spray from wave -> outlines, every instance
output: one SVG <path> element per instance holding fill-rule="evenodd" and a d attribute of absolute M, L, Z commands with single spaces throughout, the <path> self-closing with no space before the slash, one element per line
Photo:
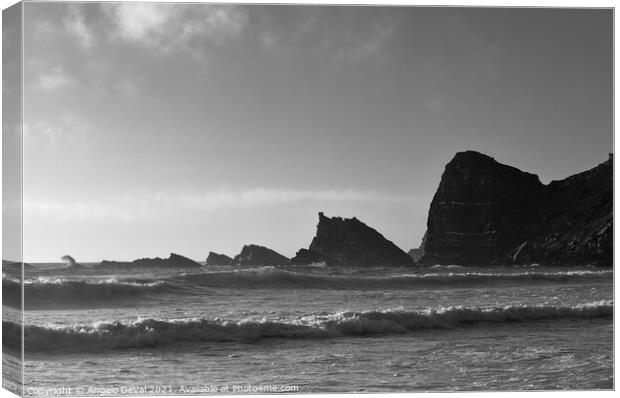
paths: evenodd
<path fill-rule="evenodd" d="M 113 278 L 95 281 L 74 280 L 37 278 L 33 280 L 26 280 L 23 284 L 25 304 L 27 308 L 42 308 L 62 306 L 79 307 L 92 305 L 105 306 L 108 301 L 124 301 L 129 304 L 128 299 L 144 295 L 174 290 L 174 286 L 164 281 L 147 281 L 143 282 L 133 281 L 119 281 Z M 3 295 L 3 302 L 10 306 L 19 307 L 21 303 L 21 293 L 22 285 L 19 280 L 7 277 L 2 279 Z"/>
<path fill-rule="evenodd" d="M 175 320 L 140 319 L 131 323 L 111 322 L 101 322 L 89 325 L 79 324 L 70 326 L 54 325 L 41 326 L 27 325 L 24 332 L 26 350 L 33 352 L 52 351 L 90 351 L 102 349 L 133 348 L 146 348 L 186 341 L 233 342 L 258 342 L 266 338 L 303 339 L 334 338 L 345 336 L 357 336 L 402 334 L 427 329 L 451 329 L 482 324 L 499 324 L 509 322 L 524 322 L 546 320 L 608 318 L 613 315 L 613 301 L 600 301 L 568 306 L 539 305 L 535 306 L 510 306 L 495 308 L 469 308 L 460 306 L 419 311 L 392 310 L 357 312 L 344 312 L 318 316 L 313 315 L 285 321 L 268 319 L 231 321 L 201 319 Z M 18 342 L 21 337 L 21 325 L 3 320 L 3 342 L 10 344 Z"/>
<path fill-rule="evenodd" d="M 69 267 L 73 267 L 77 265 L 76 261 L 72 256 L 68 255 L 65 255 L 61 257 L 61 260 Z"/>
<path fill-rule="evenodd" d="M 542 272 L 537 271 L 515 272 L 450 272 L 377 276 L 337 275 L 325 275 L 309 273 L 300 273 L 277 269 L 270 267 L 264 269 L 244 270 L 190 275 L 174 279 L 182 284 L 190 283 L 196 285 L 220 288 L 244 288 L 248 289 L 283 288 L 347 289 L 399 289 L 445 287 L 457 287 L 488 286 L 492 284 L 505 284 L 526 282 L 531 283 L 546 283 L 591 280 L 599 280 L 613 275 L 611 270 L 589 270 Z"/>

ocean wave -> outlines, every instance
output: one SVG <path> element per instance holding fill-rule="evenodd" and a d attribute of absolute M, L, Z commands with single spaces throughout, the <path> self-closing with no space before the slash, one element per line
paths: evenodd
<path fill-rule="evenodd" d="M 164 281 L 119 281 L 114 278 L 94 281 L 72 280 L 67 280 L 60 278 L 38 278 L 25 281 L 23 285 L 25 302 L 27 307 L 53 306 L 64 303 L 79 306 L 94 302 L 102 304 L 109 300 L 154 293 L 158 293 L 173 288 L 170 284 Z M 3 299 L 8 304 L 19 304 L 14 300 L 21 300 L 21 292 L 22 286 L 19 280 L 11 278 L 3 278 L 2 282 L 3 290 Z"/>
<path fill-rule="evenodd" d="M 69 308 L 98 307 L 121 302 L 124 306 L 131 305 L 141 298 L 164 292 L 193 295 L 204 294 L 205 288 L 230 289 L 324 289 L 357 290 L 423 289 L 489 287 L 508 285 L 601 281 L 611 281 L 613 270 L 520 271 L 499 271 L 479 272 L 455 270 L 435 272 L 389 275 L 380 276 L 348 274 L 325 274 L 339 270 L 323 269 L 313 271 L 284 270 L 276 267 L 255 268 L 205 273 L 186 273 L 174 275 L 144 275 L 139 277 L 118 279 L 114 277 L 84 280 L 53 277 L 27 278 L 23 285 L 26 308 L 32 309 L 62 307 Z M 16 307 L 21 306 L 21 292 L 22 286 L 19 280 L 3 273 L 3 299 L 5 304 Z"/>
<path fill-rule="evenodd" d="M 254 269 L 189 275 L 180 277 L 177 283 L 190 283 L 195 285 L 222 288 L 270 289 L 275 288 L 305 288 L 328 289 L 371 289 L 375 288 L 388 289 L 448 287 L 469 287 L 479 285 L 486 286 L 494 284 L 527 282 L 532 283 L 560 282 L 605 279 L 614 275 L 612 270 L 581 270 L 546 272 L 537 271 L 515 272 L 445 272 L 375 276 L 343 275 L 328 275 L 316 273 L 301 273 L 278 269 L 271 267 L 259 270 Z"/>
<path fill-rule="evenodd" d="M 610 318 L 613 314 L 613 301 L 600 301 L 567 306 L 538 305 L 534 306 L 512 306 L 489 308 L 471 308 L 459 306 L 418 311 L 392 310 L 357 312 L 345 312 L 323 315 L 312 315 L 285 321 L 268 319 L 232 321 L 200 319 L 172 320 L 142 319 L 127 323 L 115 322 L 101 322 L 89 325 L 79 324 L 70 326 L 56 325 L 39 326 L 27 325 L 24 332 L 26 350 L 32 352 L 55 351 L 90 351 L 104 349 L 135 348 L 146 348 L 186 341 L 229 342 L 256 342 L 267 338 L 304 339 L 335 338 L 339 337 L 402 334 L 427 329 L 451 329 L 482 324 L 498 324 L 510 322 L 571 319 Z M 7 321 L 3 321 L 3 340 L 7 345 L 22 337 L 20 325 Z"/>

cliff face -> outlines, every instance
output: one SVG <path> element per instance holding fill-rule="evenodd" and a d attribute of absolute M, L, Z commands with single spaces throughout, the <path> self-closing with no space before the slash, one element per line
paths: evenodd
<path fill-rule="evenodd" d="M 102 260 L 98 267 L 103 268 L 116 269 L 147 268 L 186 267 L 196 267 L 201 265 L 196 262 L 183 256 L 173 253 L 171 253 L 168 259 L 163 259 L 158 257 L 154 258 L 144 258 L 135 260 L 131 262 L 123 262 Z"/>
<path fill-rule="evenodd" d="M 300 250 L 290 262 L 296 264 L 304 264 L 323 261 L 328 265 L 355 266 L 408 266 L 413 264 L 411 257 L 378 232 L 355 218 L 345 219 L 339 217 L 329 218 L 319 212 L 319 222 L 316 235 L 312 241 L 309 248 Z"/>
<path fill-rule="evenodd" d="M 229 265 L 233 264 L 234 260 L 226 255 L 212 252 L 209 252 L 208 256 L 206 260 L 206 265 Z"/>
<path fill-rule="evenodd" d="M 446 264 L 479 265 L 540 262 L 547 263 L 566 263 L 611 262 L 611 249 L 613 178 L 611 160 L 591 170 L 544 186 L 537 176 L 497 162 L 491 157 L 472 151 L 459 153 L 447 164 L 438 189 L 430 206 L 423 262 L 429 264 Z"/>
<path fill-rule="evenodd" d="M 592 169 L 559 181 L 554 181 L 545 187 L 545 196 L 539 208 L 539 221 L 532 229 L 532 237 L 519 253 L 513 253 L 513 261 L 517 263 L 539 262 L 544 263 L 579 264 L 597 263 L 601 265 L 612 265 L 613 259 L 613 159 L 609 160 Z"/>
<path fill-rule="evenodd" d="M 281 265 L 286 264 L 290 261 L 288 258 L 268 248 L 257 245 L 247 245 L 242 248 L 242 250 L 233 260 L 234 264 L 239 265 L 256 265 L 260 266 Z"/>

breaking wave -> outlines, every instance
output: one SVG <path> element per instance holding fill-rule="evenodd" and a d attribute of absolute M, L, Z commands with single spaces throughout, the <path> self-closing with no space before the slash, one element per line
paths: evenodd
<path fill-rule="evenodd" d="M 270 267 L 195 274 L 178 274 L 174 276 L 144 276 L 140 279 L 114 278 L 95 280 L 80 280 L 42 277 L 28 280 L 23 284 L 26 308 L 51 308 L 55 306 L 72 307 L 105 306 L 112 302 L 121 302 L 125 306 L 130 306 L 139 298 L 164 292 L 183 294 L 203 294 L 205 288 L 232 289 L 331 289 L 348 290 L 458 288 L 526 283 L 558 283 L 576 281 L 597 281 L 611 279 L 613 270 L 596 270 L 501 272 L 489 272 L 457 271 L 375 276 L 348 274 L 331 274 L 312 272 L 297 272 Z M 21 305 L 21 285 L 18 279 L 3 273 L 3 299 L 6 305 L 17 307 Z"/>
<path fill-rule="evenodd" d="M 545 272 L 533 271 L 504 273 L 500 272 L 447 272 L 393 275 L 387 276 L 327 275 L 312 273 L 298 273 L 270 267 L 258 270 L 246 270 L 189 275 L 178 279 L 178 282 L 187 282 L 203 286 L 222 288 L 254 288 L 258 289 L 287 288 L 346 289 L 368 289 L 379 288 L 383 289 L 420 288 L 443 286 L 452 286 L 457 287 L 482 285 L 486 286 L 495 283 L 512 283 L 527 282 L 536 283 L 592 280 L 611 277 L 613 270 L 584 270 Z"/>
<path fill-rule="evenodd" d="M 610 318 L 613 314 L 613 301 L 600 301 L 569 306 L 538 305 L 534 306 L 511 306 L 492 308 L 468 308 L 462 306 L 414 311 L 397 310 L 350 312 L 308 316 L 285 321 L 268 319 L 231 321 L 201 319 L 175 320 L 141 319 L 130 323 L 112 322 L 102 322 L 88 325 L 78 324 L 70 326 L 56 325 L 39 326 L 27 325 L 24 331 L 26 350 L 32 352 L 57 351 L 86 351 L 126 348 L 148 348 L 185 341 L 196 342 L 257 342 L 270 338 L 293 339 L 311 339 L 377 335 L 404 334 L 426 329 L 450 329 L 481 324 L 499 324 L 509 322 L 573 319 Z M 21 337 L 20 325 L 3 320 L 3 344 L 18 344 Z"/>
<path fill-rule="evenodd" d="M 119 281 L 115 279 L 110 279 L 95 281 L 86 281 L 55 279 L 40 279 L 26 281 L 23 285 L 25 302 L 27 307 L 54 306 L 60 304 L 82 305 L 94 302 L 102 304 L 106 301 L 153 293 L 161 292 L 173 288 L 166 281 Z M 21 291 L 22 287 L 19 281 L 11 278 L 3 278 L 2 282 L 3 292 L 3 300 L 8 304 L 18 305 L 21 298 Z"/>

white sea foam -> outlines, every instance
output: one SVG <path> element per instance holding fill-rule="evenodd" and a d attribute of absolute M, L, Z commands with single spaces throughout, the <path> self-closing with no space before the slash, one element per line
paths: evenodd
<path fill-rule="evenodd" d="M 578 319 L 609 317 L 613 316 L 613 301 L 599 301 L 572 305 L 537 305 L 531 306 L 521 305 L 487 308 L 472 308 L 460 306 L 444 307 L 422 311 L 409 311 L 398 309 L 380 311 L 342 312 L 317 316 L 313 315 L 296 318 L 287 321 L 266 319 L 247 319 L 236 321 L 201 319 L 196 318 L 175 320 L 141 319 L 126 323 L 107 321 L 90 324 L 76 324 L 71 326 L 52 324 L 42 326 L 28 325 L 25 329 L 25 348 L 30 351 L 84 351 L 130 347 L 136 348 L 151 347 L 185 341 L 236 342 L 257 342 L 266 338 L 302 339 L 335 338 L 345 336 L 362 336 L 378 334 L 395 334 L 410 333 L 425 329 L 451 329 L 467 326 L 513 322 L 527 322 L 545 320 Z M 5 320 L 2 327 L 7 339 L 19 339 L 22 333 L 18 325 Z"/>

